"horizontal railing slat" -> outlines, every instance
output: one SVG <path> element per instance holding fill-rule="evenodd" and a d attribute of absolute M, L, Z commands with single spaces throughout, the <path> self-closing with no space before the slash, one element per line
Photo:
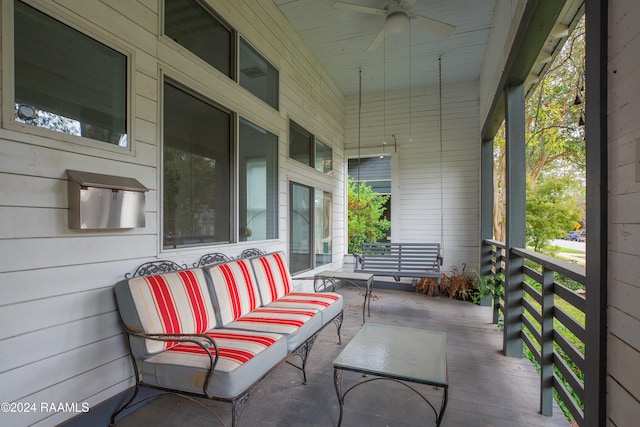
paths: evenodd
<path fill-rule="evenodd" d="M 537 253 L 536 252 L 520 248 L 512 248 L 513 253 L 519 256 L 530 260 L 542 266 L 547 269 L 560 273 L 562 275 L 580 283 L 584 284 L 585 272 L 585 268 L 571 262 L 560 260 L 550 256 Z"/>
<path fill-rule="evenodd" d="M 541 335 L 537 327 L 532 323 L 530 319 L 525 316 L 523 316 L 522 320 L 525 325 L 529 331 L 533 336 L 537 344 L 540 345 L 541 341 Z"/>
<path fill-rule="evenodd" d="M 580 341 L 584 342 L 586 337 L 585 336 L 585 331 L 584 327 L 573 318 L 560 308 L 556 305 L 554 308 L 554 314 L 555 318 L 574 334 Z"/>
<path fill-rule="evenodd" d="M 554 339 L 556 343 L 560 348 L 576 366 L 576 367 L 582 371 L 584 370 L 584 354 L 563 335 L 555 331 L 554 332 Z"/>
<path fill-rule="evenodd" d="M 561 400 L 562 400 L 577 423 L 578 425 L 582 425 L 584 418 L 584 414 L 581 408 L 577 404 L 577 403 L 571 396 L 569 392 L 564 385 L 561 380 L 558 376 L 554 374 L 554 386 Z"/>
<path fill-rule="evenodd" d="M 524 333 L 523 332 L 522 337 L 524 343 L 531 352 L 538 364 L 541 364 L 541 355 L 539 351 L 531 340 L 529 336 Z"/>
<path fill-rule="evenodd" d="M 554 282 L 554 293 L 558 296 L 572 305 L 579 310 L 585 313 L 586 307 L 586 301 L 585 297 L 572 290 Z"/>
<path fill-rule="evenodd" d="M 527 312 L 531 315 L 538 324 L 542 324 L 542 316 L 540 312 L 532 305 L 530 301 L 529 301 L 525 299 L 522 301 L 525 311 Z"/>
<path fill-rule="evenodd" d="M 554 361 L 555 365 L 573 391 L 581 401 L 584 399 L 584 386 L 580 380 L 570 368 L 567 364 L 558 353 L 554 351 Z"/>
<path fill-rule="evenodd" d="M 535 300 L 538 304 L 542 304 L 542 296 L 540 292 L 539 292 L 526 282 L 523 282 L 522 287 L 523 285 L 523 290 Z"/>
<path fill-rule="evenodd" d="M 543 279 L 542 274 L 538 272 L 527 266 L 526 266 L 522 268 L 525 275 L 533 279 L 538 283 L 542 283 Z"/>

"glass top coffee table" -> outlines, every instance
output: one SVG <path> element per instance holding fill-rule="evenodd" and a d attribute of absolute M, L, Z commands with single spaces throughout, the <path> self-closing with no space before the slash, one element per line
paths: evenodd
<path fill-rule="evenodd" d="M 448 376 L 446 356 L 446 334 L 441 332 L 410 328 L 366 323 L 346 346 L 334 361 L 334 383 L 340 406 L 340 415 L 338 426 L 342 424 L 344 401 L 347 394 L 357 386 L 376 380 L 392 380 L 404 385 L 420 396 L 434 411 L 436 418 L 436 426 L 440 425 L 446 408 L 448 395 Z M 425 396 L 407 383 L 425 384 L 444 389 L 439 412 Z M 343 391 L 343 381 L 344 371 L 351 371 L 365 374 L 364 378 Z"/>

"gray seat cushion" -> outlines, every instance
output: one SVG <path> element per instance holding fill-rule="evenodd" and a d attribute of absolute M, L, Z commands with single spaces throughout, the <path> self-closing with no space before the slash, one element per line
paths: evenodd
<path fill-rule="evenodd" d="M 282 335 L 235 330 L 215 330 L 207 333 L 215 339 L 220 351 L 220 358 L 208 387 L 209 393 L 222 398 L 233 398 L 240 394 L 261 378 L 287 356 L 287 341 Z M 142 379 L 145 383 L 190 392 L 201 393 L 209 365 L 209 358 L 202 348 L 194 344 L 180 344 L 144 360 L 140 363 Z"/>

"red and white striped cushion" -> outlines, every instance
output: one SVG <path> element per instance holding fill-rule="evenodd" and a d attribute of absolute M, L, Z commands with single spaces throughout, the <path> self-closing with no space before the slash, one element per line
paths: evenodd
<path fill-rule="evenodd" d="M 293 333 L 313 317 L 319 313 L 315 310 L 271 308 L 260 307 L 239 319 L 229 324 L 228 327 L 236 329 L 246 329 L 264 332 L 270 332 L 288 335 Z"/>
<path fill-rule="evenodd" d="M 288 351 L 292 351 L 296 349 L 310 337 L 320 329 L 322 325 L 322 317 L 318 311 L 314 310 L 259 307 L 259 308 L 237 320 L 225 325 L 226 328 L 283 334 L 286 338 Z"/>
<path fill-rule="evenodd" d="M 281 335 L 264 333 L 230 330 L 215 330 L 206 334 L 215 340 L 219 350 L 220 355 L 216 370 L 227 371 L 233 371 L 273 344 L 282 337 Z M 153 359 L 158 363 L 161 359 L 165 363 L 171 363 L 206 368 L 209 364 L 209 360 L 204 349 L 196 344 L 187 343 L 175 346 L 165 352 L 167 357 Z M 215 350 L 212 346 L 210 350 L 215 357 Z"/>
<path fill-rule="evenodd" d="M 341 295 L 331 292 L 313 293 L 297 292 L 293 292 L 266 306 L 270 308 L 295 309 L 310 309 L 319 311 L 321 315 L 323 325 L 328 323 L 341 313 L 343 309 L 343 299 Z"/>
<path fill-rule="evenodd" d="M 269 307 L 291 308 L 306 309 L 311 309 L 321 311 L 342 298 L 339 294 L 331 292 L 319 293 L 293 292 L 269 304 Z"/>
<path fill-rule="evenodd" d="M 288 270 L 285 258 L 283 252 L 279 252 L 251 259 L 254 269 L 262 300 L 262 304 L 266 305 L 273 301 L 277 300 L 290 293 L 292 289 L 292 280 Z"/>
<path fill-rule="evenodd" d="M 133 278 L 128 281 L 128 286 L 144 332 L 150 334 L 194 334 L 203 333 L 216 326 L 215 313 L 205 279 L 201 270 L 187 270 L 183 271 L 167 273 L 159 275 Z M 153 353 L 174 346 L 176 342 L 162 342 L 146 340 L 146 348 L 148 352 Z"/>
<path fill-rule="evenodd" d="M 218 301 L 222 325 L 225 325 L 249 313 L 260 305 L 260 301 L 255 279 L 251 266 L 248 260 L 237 260 L 223 264 L 214 266 L 209 268 L 214 288 Z"/>

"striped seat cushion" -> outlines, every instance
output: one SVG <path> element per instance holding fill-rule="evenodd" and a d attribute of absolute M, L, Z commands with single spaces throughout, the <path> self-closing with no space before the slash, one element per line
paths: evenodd
<path fill-rule="evenodd" d="M 320 311 L 322 318 L 322 324 L 325 325 L 337 316 L 343 309 L 343 300 L 342 296 L 336 293 L 330 292 L 317 293 L 313 292 L 309 293 L 301 292 L 293 292 L 267 305 L 268 308 L 301 309 L 310 309 Z"/>
<path fill-rule="evenodd" d="M 212 280 L 213 289 L 219 306 L 220 321 L 223 326 L 251 312 L 260 305 L 260 298 L 254 274 L 249 261 L 247 260 L 238 260 L 207 268 Z"/>
<path fill-rule="evenodd" d="M 293 351 L 316 332 L 322 325 L 322 316 L 319 311 L 308 307 L 261 307 L 260 301 L 271 301 L 271 295 L 286 295 L 290 290 L 290 278 L 284 262 L 284 257 L 280 254 L 274 254 L 259 258 L 265 258 L 265 268 L 258 270 L 263 276 L 256 277 L 252 268 L 252 260 L 237 260 L 208 268 L 212 281 L 213 288 L 219 307 L 221 325 L 226 328 L 275 333 L 282 334 L 286 336 L 289 351 Z M 282 275 L 289 277 L 288 282 L 282 279 Z M 268 278 L 263 277 L 266 271 L 270 272 Z M 272 285 L 258 284 L 261 280 Z M 272 290 L 266 290 L 270 285 Z M 253 263 L 254 269 L 257 264 Z"/>
<path fill-rule="evenodd" d="M 205 332 L 216 327 L 216 321 L 215 312 L 202 270 L 194 269 L 129 279 L 117 284 L 115 290 L 122 319 L 129 328 L 135 331 L 142 331 L 148 334 L 197 334 Z M 144 340 L 144 348 L 133 346 L 144 353 L 151 354 L 176 346 L 176 342 L 161 342 L 150 340 Z"/>
<path fill-rule="evenodd" d="M 255 273 L 263 305 L 269 307 L 300 309 L 311 309 L 318 310 L 321 314 L 323 326 L 334 318 L 343 310 L 343 300 L 341 295 L 329 292 L 323 293 L 306 293 L 292 292 L 292 280 L 288 270 L 285 258 L 281 251 L 255 258 L 251 260 Z"/>
<path fill-rule="evenodd" d="M 317 310 L 302 309 L 259 307 L 250 313 L 226 325 L 225 328 L 277 333 L 285 336 L 287 340 L 287 346 L 289 351 L 295 350 L 321 328 L 322 324 L 322 316 Z"/>
<path fill-rule="evenodd" d="M 208 390 L 211 394 L 225 398 L 235 397 L 259 379 L 287 355 L 286 340 L 280 335 L 276 334 L 230 330 L 216 330 L 206 333 L 216 341 L 220 355 Z M 203 348 L 195 344 L 180 344 L 149 358 L 142 362 L 142 380 L 149 384 L 168 387 L 193 392 L 201 392 L 209 365 L 209 359 Z M 213 347 L 210 351 L 215 354 Z"/>

